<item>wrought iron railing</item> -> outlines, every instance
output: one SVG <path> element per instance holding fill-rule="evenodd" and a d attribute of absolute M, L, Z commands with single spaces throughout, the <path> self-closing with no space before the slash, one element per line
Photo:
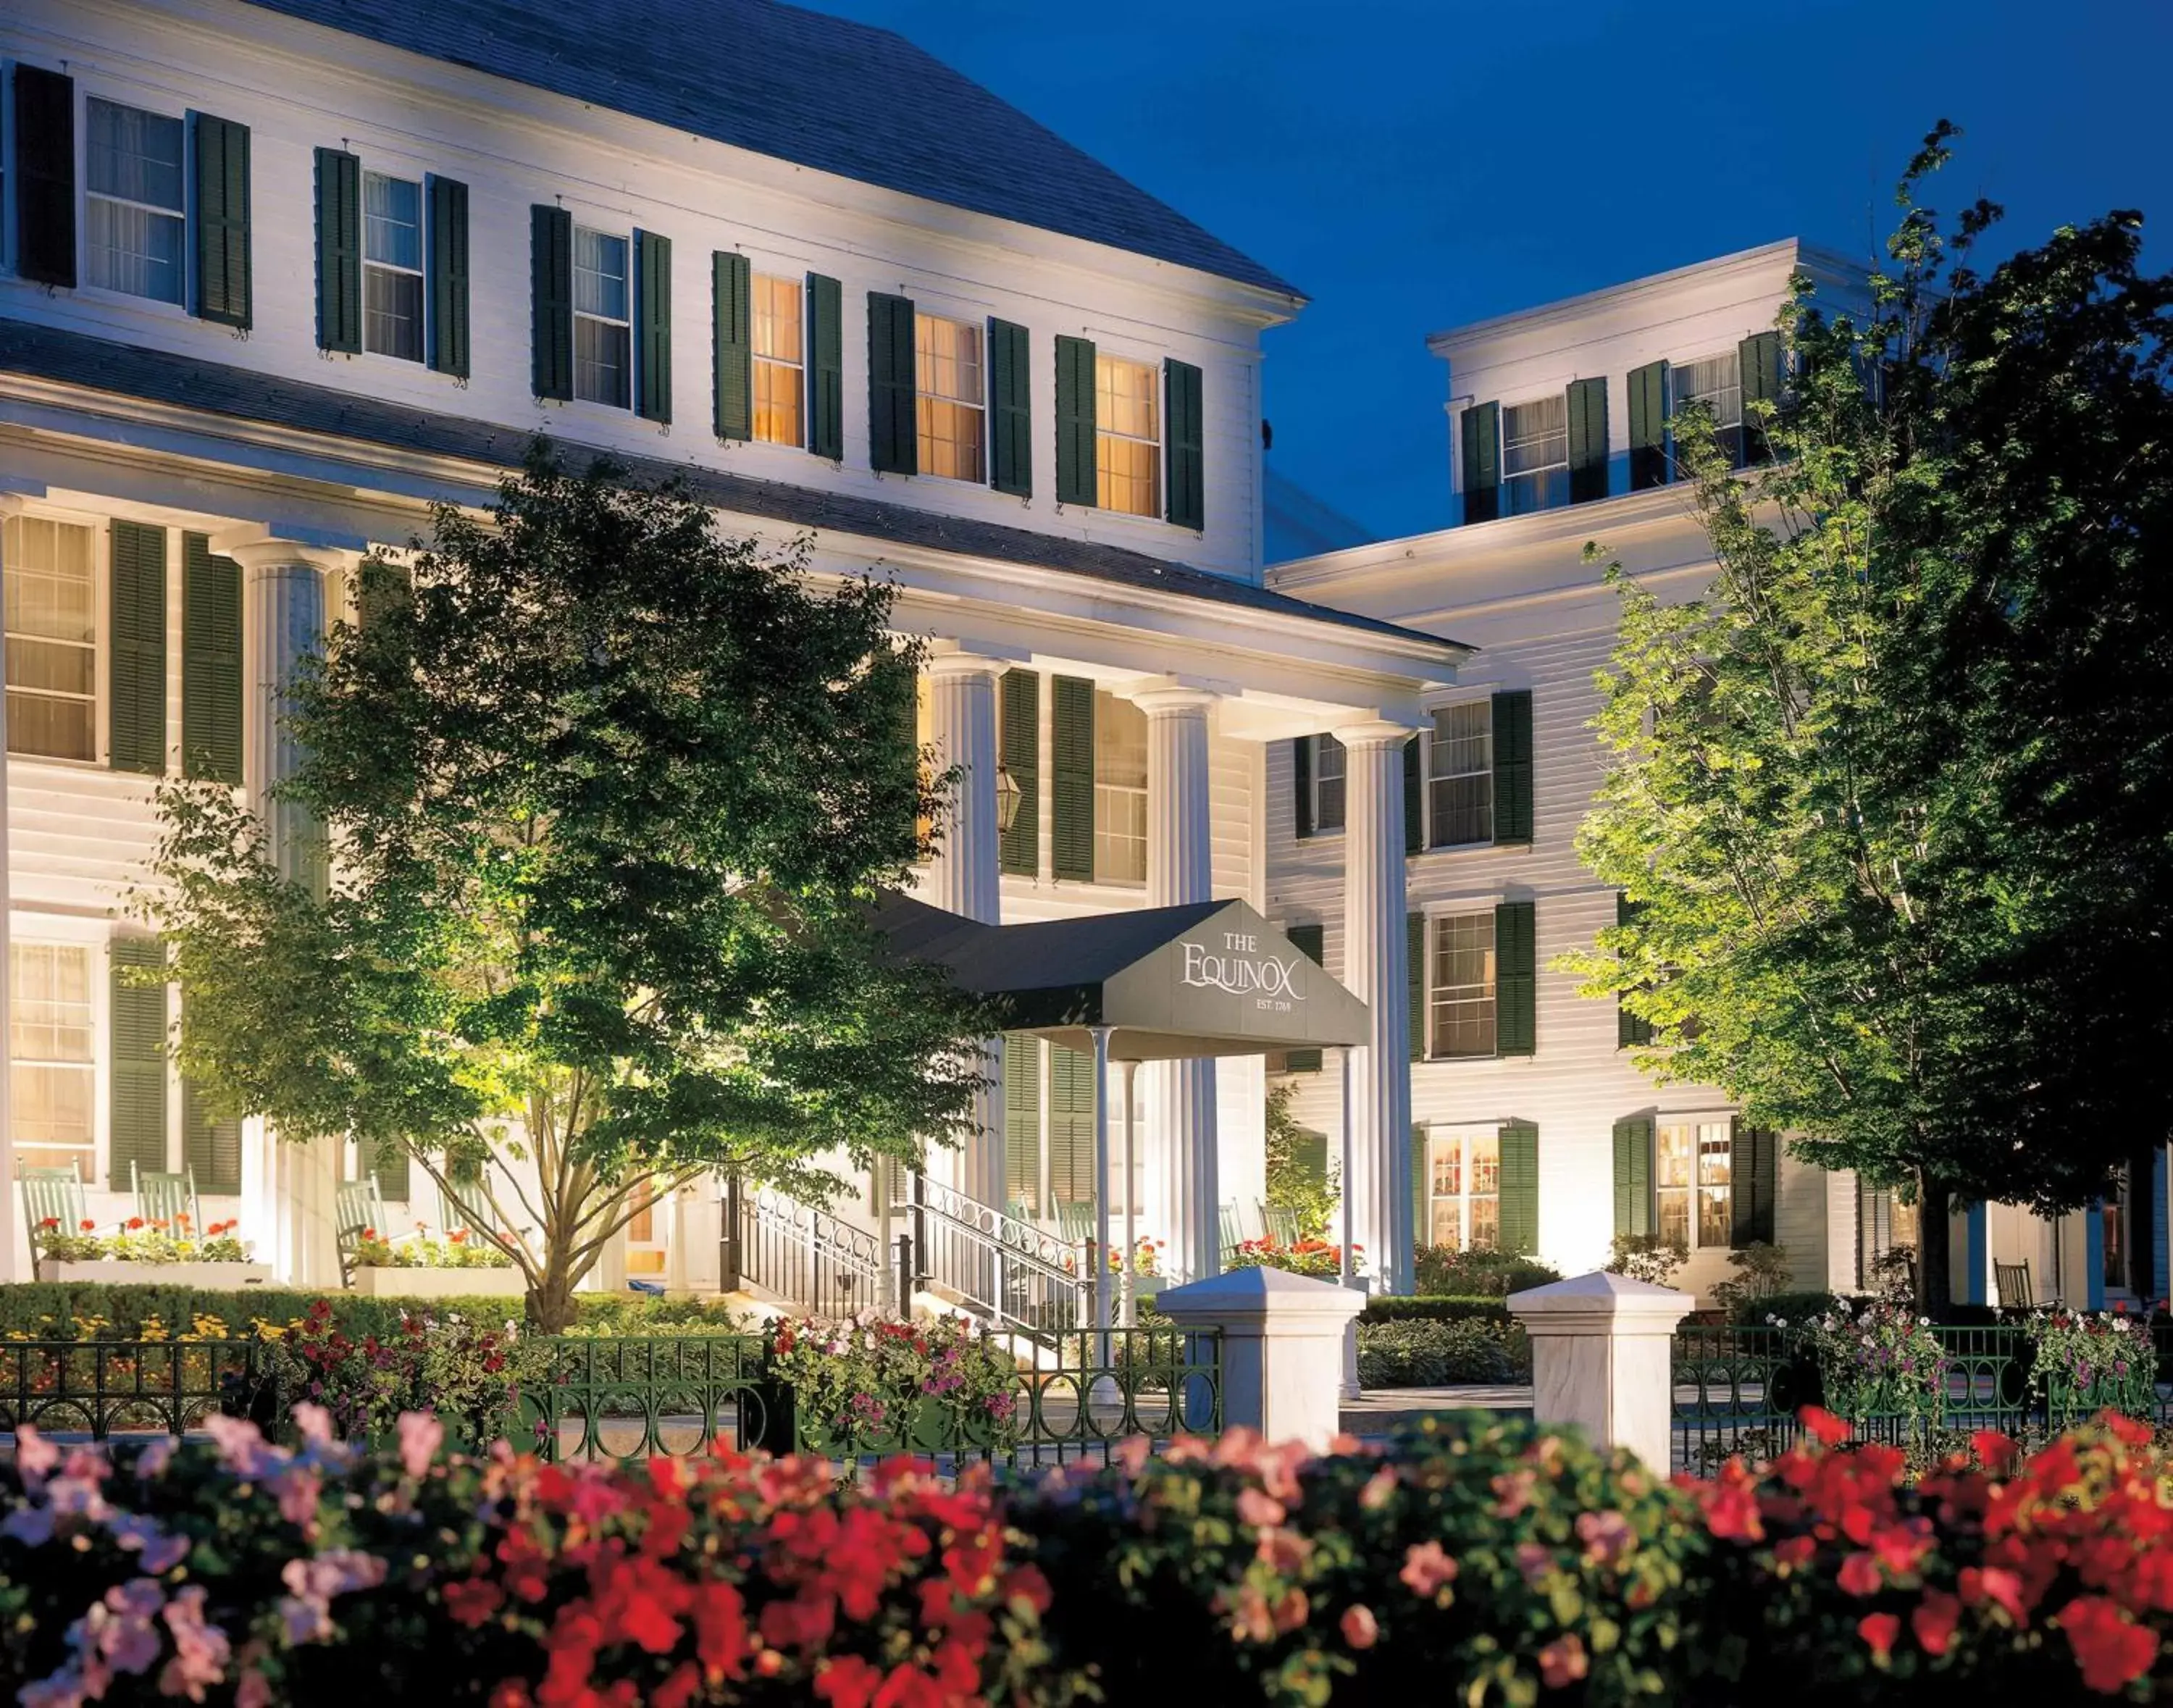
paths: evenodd
<path fill-rule="evenodd" d="M 558 1461 L 696 1455 L 720 1440 L 738 1449 L 751 1447 L 768 1436 L 774 1398 L 763 1340 L 748 1334 L 640 1338 L 558 1337 L 553 1341 L 547 1377 L 523 1391 L 520 1422 L 508 1435 Z"/>
<path fill-rule="evenodd" d="M 1075 1244 L 915 1172 L 903 1212 L 910 1238 L 911 1280 L 921 1286 L 931 1285 L 999 1328 L 1017 1330 L 1040 1340 L 1091 1324 L 1094 1296 L 1086 1246 Z"/>
<path fill-rule="evenodd" d="M 267 1420 L 284 1415 L 275 1363 L 267 1349 L 256 1341 L 144 1341 L 84 1342 L 46 1340 L 0 1343 L 0 1430 L 11 1431 L 25 1424 L 54 1435 L 84 1435 L 98 1440 L 137 1433 L 181 1434 L 199 1429 L 207 1417 L 221 1413 Z"/>
<path fill-rule="evenodd" d="M 823 1316 L 845 1316 L 882 1304 L 885 1291 L 884 1258 L 874 1234 L 768 1186 L 748 1188 L 735 1177 L 727 1179 L 722 1285 L 728 1293 L 750 1283 L 778 1298 Z"/>

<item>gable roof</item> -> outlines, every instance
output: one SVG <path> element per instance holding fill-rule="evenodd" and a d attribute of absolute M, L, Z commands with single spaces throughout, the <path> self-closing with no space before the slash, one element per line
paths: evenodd
<path fill-rule="evenodd" d="M 263 9 L 840 176 L 1143 255 L 1296 298 L 1294 287 L 893 31 L 768 0 L 583 0 L 575 29 L 564 6 L 542 0 L 248 0 Z"/>
<path fill-rule="evenodd" d="M 835 493 L 559 440 L 562 449 L 607 457 L 641 481 L 681 480 L 691 493 L 721 510 L 798 527 L 1054 570 L 1425 644 L 1444 656 L 1463 656 L 1472 649 L 1442 637 L 1300 600 L 1291 595 L 1130 549 L 979 519 L 947 515 L 851 493 Z M 534 430 L 463 418 L 173 353 L 153 350 L 53 326 L 0 317 L 0 371 L 351 441 L 458 459 L 504 470 L 520 466 Z"/>

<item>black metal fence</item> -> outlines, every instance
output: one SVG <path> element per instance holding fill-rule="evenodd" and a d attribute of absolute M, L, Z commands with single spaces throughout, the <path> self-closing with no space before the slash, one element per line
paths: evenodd
<path fill-rule="evenodd" d="M 778 1298 L 792 1300 L 817 1315 L 842 1317 L 878 1307 L 885 1292 L 884 1258 L 875 1234 L 768 1188 L 747 1188 L 736 1177 L 727 1177 L 720 1286 L 727 1293 L 751 1283 Z"/>

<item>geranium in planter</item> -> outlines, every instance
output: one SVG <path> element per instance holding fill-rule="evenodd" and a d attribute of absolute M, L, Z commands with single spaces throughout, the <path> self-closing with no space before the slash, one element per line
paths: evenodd
<path fill-rule="evenodd" d="M 170 1222 L 134 1216 L 110 1235 L 100 1234 L 88 1220 L 73 1233 L 61 1231 L 56 1220 L 49 1217 L 35 1232 L 39 1253 L 60 1281 L 125 1283 L 135 1279 L 132 1266 L 158 1266 L 160 1282 L 217 1289 L 263 1283 L 269 1280 L 269 1267 L 251 1263 L 251 1247 L 238 1237 L 236 1219 L 208 1223 L 199 1235 L 184 1215 Z"/>
<path fill-rule="evenodd" d="M 1896 1425 L 1906 1433 L 1920 1435 L 1939 1426 L 1944 1417 L 1949 1366 L 1945 1350 L 1931 1323 L 1904 1302 L 1874 1301 L 1852 1316 L 1843 1309 L 1810 1319 L 1803 1333 L 1816 1355 L 1825 1405 L 1855 1427 L 1874 1420 Z"/>
<path fill-rule="evenodd" d="M 526 1280 L 503 1249 L 492 1242 L 461 1230 L 438 1239 L 423 1235 L 396 1242 L 381 1236 L 376 1229 L 366 1228 L 359 1235 L 354 1254 L 356 1290 L 368 1296 L 388 1297 L 499 1296 L 517 1297 L 526 1291 Z"/>
<path fill-rule="evenodd" d="M 2034 1347 L 2030 1381 L 2043 1391 L 2051 1426 L 2059 1429 L 2107 1409 L 2146 1420 L 2154 1420 L 2157 1399 L 2157 1358 L 2147 1320 L 2122 1312 L 2060 1311 L 2036 1312 L 2028 1328 Z"/>
<path fill-rule="evenodd" d="M 1322 1280 L 1336 1280 L 1342 1273 L 1342 1247 L 1320 1240 L 1302 1240 L 1287 1246 L 1270 1239 L 1243 1241 L 1225 1261 L 1225 1268 L 1271 1267 Z M 1353 1269 L 1362 1272 L 1365 1266 L 1363 1247 L 1352 1246 Z"/>
<path fill-rule="evenodd" d="M 947 1316 L 913 1322 L 868 1311 L 849 1319 L 781 1318 L 769 1329 L 768 1367 L 774 1385 L 763 1445 L 837 1455 L 909 1450 L 934 1452 L 1008 1447 L 1016 1438 L 1019 1378 L 1015 1360 L 1006 1348 L 971 1322 Z"/>

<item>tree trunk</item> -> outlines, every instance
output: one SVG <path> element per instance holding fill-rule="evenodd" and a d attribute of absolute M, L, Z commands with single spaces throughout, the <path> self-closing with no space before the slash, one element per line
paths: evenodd
<path fill-rule="evenodd" d="M 573 1325 L 577 1313 L 574 1283 L 560 1253 L 547 1253 L 547 1267 L 540 1285 L 530 1288 L 526 1296 L 526 1313 L 529 1325 L 537 1332 L 551 1334 L 563 1334 Z"/>
<path fill-rule="evenodd" d="M 1949 1218 L 1952 1197 L 1947 1186 L 1920 1172 L 1918 1189 L 1919 1233 L 1917 1257 L 1917 1297 L 1920 1312 L 1936 1323 L 1945 1321 L 1952 1305 Z"/>

